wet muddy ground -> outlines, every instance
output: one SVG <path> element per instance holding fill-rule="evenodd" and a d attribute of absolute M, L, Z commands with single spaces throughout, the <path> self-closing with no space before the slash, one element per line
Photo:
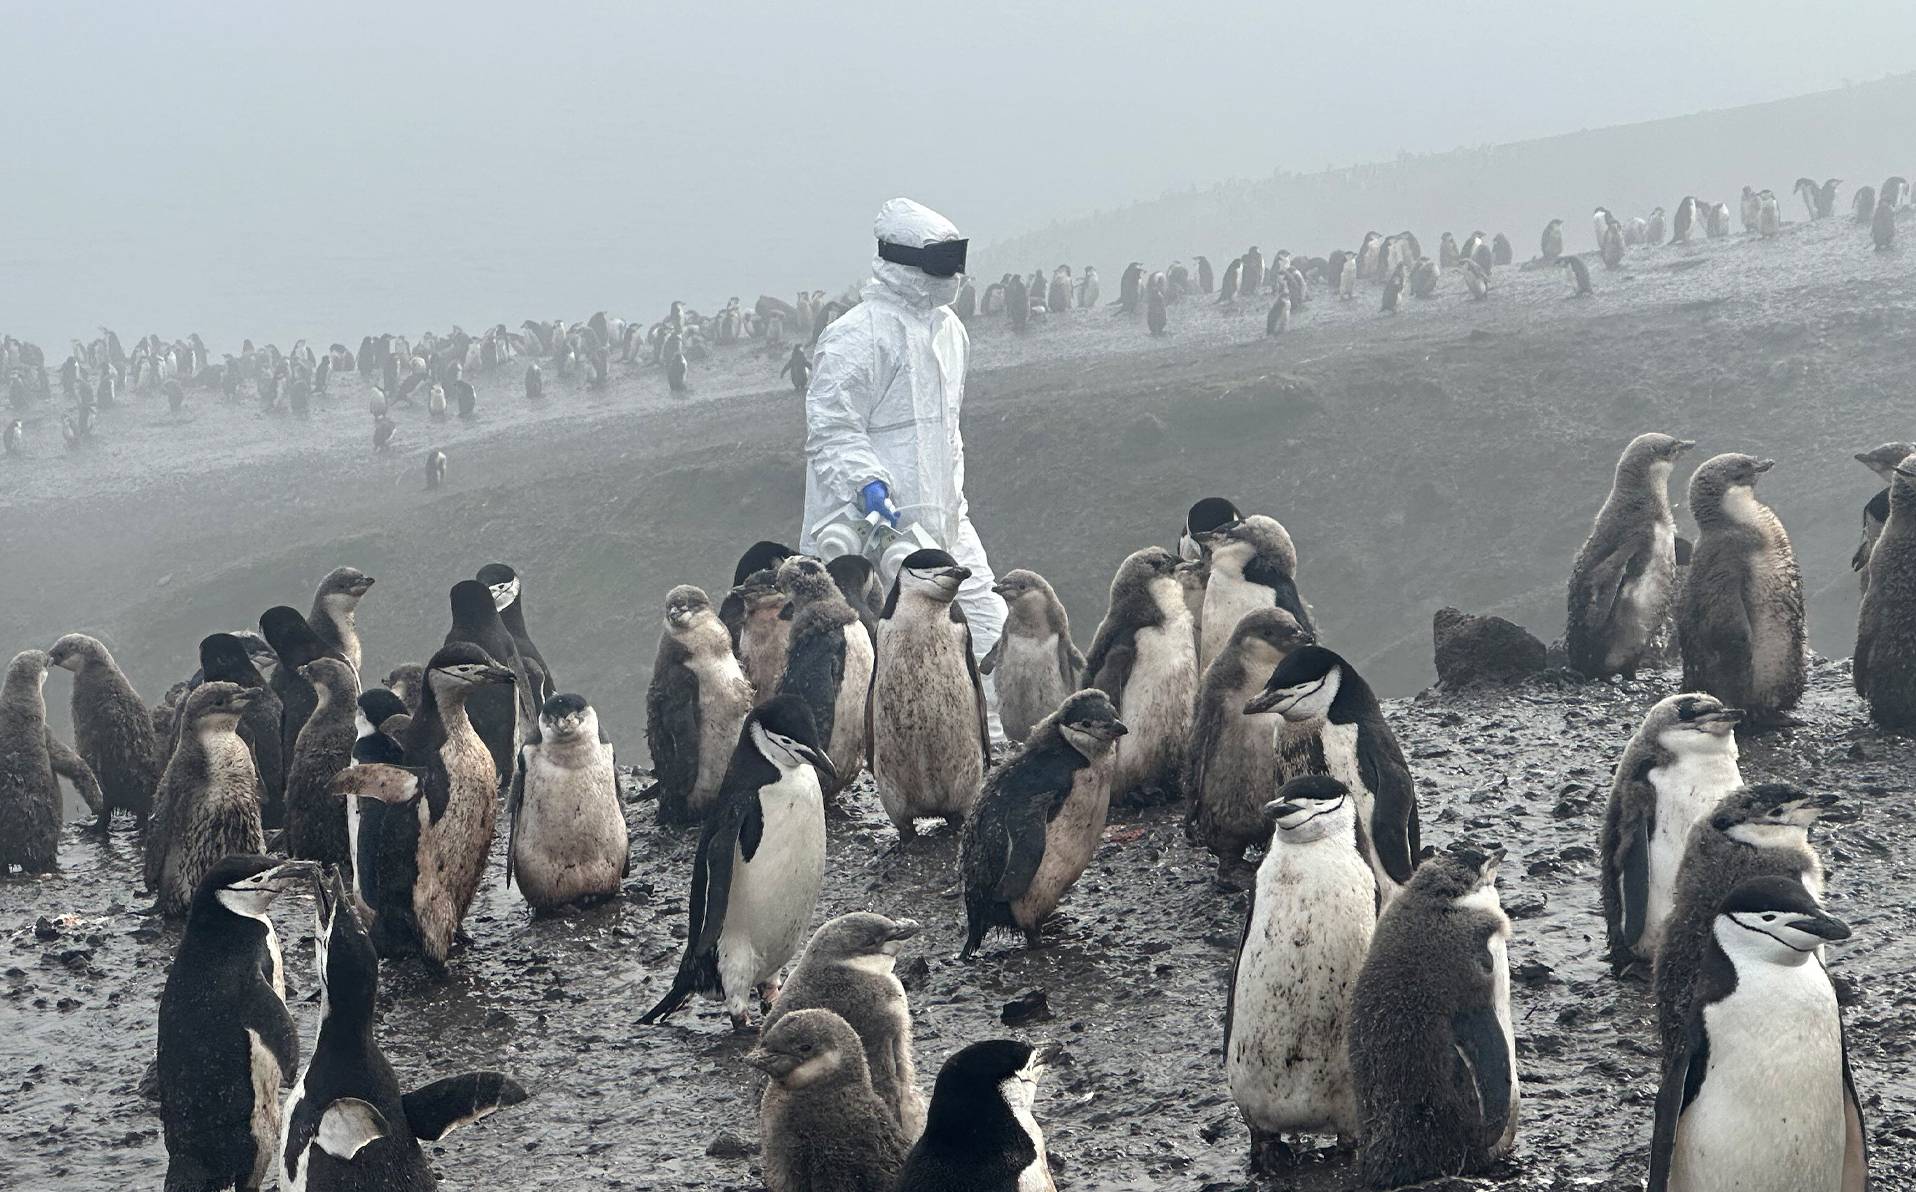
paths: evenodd
<path fill-rule="evenodd" d="M 818 919 L 857 908 L 916 917 L 929 927 L 902 955 L 925 1087 L 944 1058 L 968 1041 L 1008 1033 L 1065 1045 L 1038 1103 L 1061 1189 L 1247 1188 L 1246 1134 L 1224 1084 L 1218 1055 L 1225 988 L 1245 903 L 1214 890 L 1210 857 L 1184 841 L 1176 808 L 1114 820 L 1099 855 L 1034 953 L 1001 938 L 969 964 L 957 961 L 964 921 L 954 885 L 955 839 L 939 832 L 904 854 L 863 786 L 830 823 L 829 868 Z M 636 863 L 622 899 L 569 917 L 534 919 L 494 869 L 467 925 L 474 938 L 441 982 L 389 965 L 382 988 L 379 1036 L 406 1083 L 479 1066 L 506 1069 L 531 1089 L 531 1100 L 452 1137 L 433 1153 L 449 1188 L 756 1188 L 756 1078 L 720 1009 L 702 1001 L 661 1027 L 634 1024 L 670 981 L 684 936 L 692 838 L 658 831 L 649 801 L 628 806 Z M 1644 1171 L 1656 1089 L 1654 1009 L 1645 987 L 1606 975 L 1593 852 L 1610 772 L 1640 714 L 1675 681 L 1661 673 L 1630 683 L 1577 685 L 1548 675 L 1516 690 L 1396 700 L 1388 709 L 1417 776 L 1426 841 L 1493 840 L 1509 848 L 1499 887 L 1515 924 L 1513 997 L 1523 1101 L 1517 1152 L 1505 1169 L 1469 1188 L 1637 1188 Z M 137 858 L 124 826 L 107 846 L 69 831 L 60 877 L 0 881 L 0 1072 L 7 1073 L 0 1185 L 38 1189 L 157 1185 L 165 1164 L 157 1117 L 135 1088 L 152 1055 L 157 999 L 178 932 L 137 915 Z M 1746 779 L 1788 779 L 1843 798 L 1815 839 L 1831 869 L 1830 906 L 1856 933 L 1830 962 L 1846 997 L 1850 1043 L 1882 1188 L 1916 1181 L 1916 1082 L 1906 1062 L 1916 1027 L 1916 953 L 1907 775 L 1916 764 L 1916 742 L 1882 737 L 1866 725 L 1842 664 L 1818 663 L 1802 729 L 1749 741 L 1742 761 Z M 309 906 L 290 899 L 278 915 L 305 1048 L 316 1026 Z M 1346 1160 L 1318 1152 L 1281 1186 L 1324 1191 L 1351 1187 Z M 1007 1002 L 1043 989 L 1050 1016 L 1014 1031 L 999 1020 Z"/>

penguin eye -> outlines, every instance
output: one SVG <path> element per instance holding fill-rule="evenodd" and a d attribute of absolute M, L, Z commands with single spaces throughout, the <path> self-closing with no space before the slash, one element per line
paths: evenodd
<path fill-rule="evenodd" d="M 799 1045 L 799 1051 L 804 1054 L 811 1054 L 814 1050 L 814 1044 L 807 1042 Z"/>
<path fill-rule="evenodd" d="M 1766 913 L 1762 915 L 1763 922 L 1773 922 L 1777 919 L 1777 915 L 1774 913 Z"/>

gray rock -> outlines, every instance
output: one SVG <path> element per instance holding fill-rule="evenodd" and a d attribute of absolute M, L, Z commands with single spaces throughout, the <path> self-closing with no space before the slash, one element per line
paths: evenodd
<path fill-rule="evenodd" d="M 1542 642 L 1518 625 L 1499 617 L 1470 615 L 1453 608 L 1442 608 L 1433 617 L 1433 638 L 1439 683 L 1448 690 L 1480 685 L 1509 685 L 1546 669 L 1546 650 Z"/>

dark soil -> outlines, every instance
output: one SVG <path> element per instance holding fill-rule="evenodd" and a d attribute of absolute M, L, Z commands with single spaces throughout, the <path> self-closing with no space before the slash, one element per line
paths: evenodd
<path fill-rule="evenodd" d="M 1172 539 L 1188 501 L 1216 490 L 1288 523 L 1323 633 L 1389 693 L 1408 695 L 1431 677 L 1430 614 L 1441 605 L 1508 616 L 1547 640 L 1560 634 L 1563 578 L 1624 441 L 1650 427 L 1780 459 L 1762 490 L 1793 532 L 1812 598 L 1813 639 L 1826 655 L 1847 655 L 1856 590 L 1846 564 L 1871 480 L 1848 456 L 1907 429 L 1916 290 L 1903 257 L 1871 254 L 1865 231 L 1834 220 L 1767 242 L 1736 240 L 1638 252 L 1589 299 L 1572 302 L 1557 271 L 1498 270 L 1491 301 L 1474 305 L 1453 288 L 1383 319 L 1369 290 L 1350 305 L 1320 298 L 1281 342 L 1262 342 L 1263 305 L 1176 304 L 1166 340 L 1109 311 L 1070 316 L 1015 340 L 999 324 L 980 327 L 965 419 L 971 505 L 998 569 L 1031 565 L 1052 578 L 1088 640 L 1116 560 L 1144 543 Z M 439 427 L 402 410 L 402 452 L 372 457 L 363 392 L 351 378 L 309 424 L 262 420 L 201 395 L 177 423 L 154 401 L 109 416 L 99 442 L 69 458 L 44 420 L 23 459 L 0 461 L 9 563 L 0 593 L 0 637 L 23 649 L 79 627 L 101 632 L 150 699 L 193 668 L 196 640 L 283 602 L 304 606 L 319 575 L 345 561 L 381 578 L 362 610 L 370 672 L 426 656 L 444 633 L 446 588 L 494 557 L 523 570 L 533 632 L 562 682 L 600 704 L 627 761 L 642 758 L 641 709 L 664 592 L 679 581 L 721 585 L 739 549 L 759 536 L 794 537 L 801 490 L 799 400 L 773 376 L 782 358 L 734 353 L 694 374 L 695 396 L 673 400 L 654 369 L 630 369 L 597 394 L 560 382 L 543 409 L 526 409 L 515 370 L 481 378 L 482 423 Z M 964 966 L 951 837 L 938 833 L 902 856 L 865 789 L 835 822 L 820 916 L 868 906 L 931 925 L 907 955 L 924 1082 L 963 1043 L 1001 1032 L 1004 1004 L 1041 987 L 1054 1017 L 1023 1032 L 1064 1042 L 1068 1056 L 1040 1097 L 1062 1188 L 1230 1188 L 1244 1184 L 1246 1140 L 1217 1059 L 1223 996 L 1243 903 L 1213 892 L 1209 857 L 1184 843 L 1174 808 L 1120 821 L 1035 954 L 1000 945 Z M 380 1035 L 408 1083 L 482 1065 L 512 1071 L 534 1097 L 443 1145 L 449 1187 L 756 1187 L 752 1160 L 706 1156 L 720 1134 L 755 1140 L 754 1083 L 714 1006 L 653 1029 L 633 1025 L 670 978 L 684 934 L 691 840 L 655 830 L 650 804 L 632 805 L 636 865 L 624 899 L 570 918 L 534 921 L 494 872 L 443 983 L 400 968 L 387 974 Z M 1524 1107 L 1516 1158 L 1490 1188 L 1637 1187 L 1656 1085 L 1648 993 L 1605 976 L 1592 853 L 1609 772 L 1642 711 L 1676 682 L 1664 673 L 1628 684 L 1560 685 L 1548 674 L 1514 691 L 1423 697 L 1389 707 L 1419 780 L 1427 840 L 1469 835 L 1504 843 Z M 69 832 L 58 877 L 0 881 L 1 1186 L 73 1189 L 157 1183 L 164 1160 L 157 1119 L 134 1088 L 152 1054 L 155 1005 L 177 934 L 138 916 L 138 857 L 125 825 L 106 846 Z M 1916 746 L 1870 730 L 1839 663 L 1817 666 L 1803 729 L 1750 743 L 1743 772 L 1840 792 L 1842 820 L 1817 833 L 1831 870 L 1832 907 L 1857 933 L 1835 960 L 1882 1187 L 1915 1180 L 1916 1086 L 1905 1061 L 1916 1011 L 1906 788 Z M 291 902 L 280 916 L 306 1045 L 315 1023 L 308 909 Z M 429 442 L 452 454 L 450 487 L 424 495 L 420 463 Z M 1348 1167 L 1317 1156 L 1295 1186 L 1344 1188 Z"/>

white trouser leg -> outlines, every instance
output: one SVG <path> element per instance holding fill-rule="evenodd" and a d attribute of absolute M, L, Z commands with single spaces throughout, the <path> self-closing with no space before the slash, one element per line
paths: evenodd
<path fill-rule="evenodd" d="M 961 519 L 957 541 L 949 551 L 957 561 L 972 572 L 961 587 L 957 599 L 969 623 L 975 656 L 981 661 L 1002 635 L 1006 612 L 1005 601 L 991 589 L 995 578 L 981 541 L 967 516 Z M 1006 739 L 998 716 L 995 686 L 992 676 L 982 676 L 987 701 L 988 725 L 994 746 L 1004 745 Z"/>

